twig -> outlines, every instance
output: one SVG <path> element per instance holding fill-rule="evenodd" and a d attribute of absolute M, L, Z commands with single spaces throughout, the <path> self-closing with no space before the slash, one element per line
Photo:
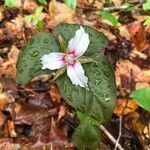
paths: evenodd
<path fill-rule="evenodd" d="M 106 7 L 102 10 L 105 11 L 115 11 L 127 9 L 130 5 L 127 3 L 124 5 L 111 7 Z"/>
<path fill-rule="evenodd" d="M 119 135 L 117 139 L 116 146 L 115 144 L 115 149 L 113 150 L 117 150 L 117 149 L 119 142 L 120 139 L 122 134 L 122 117 L 120 117 L 119 120 Z"/>
<path fill-rule="evenodd" d="M 100 125 L 100 128 L 103 132 L 103 134 L 104 132 L 107 136 L 113 143 L 114 144 L 116 145 L 117 141 L 107 130 L 103 125 Z M 122 147 L 118 142 L 117 147 L 119 150 L 124 150 L 124 148 L 122 148 Z"/>
<path fill-rule="evenodd" d="M 110 12 L 114 11 L 125 10 L 126 9 L 130 6 L 127 2 L 125 5 L 117 6 L 109 7 L 105 7 L 101 9 L 90 7 L 77 7 L 80 9 L 85 9 L 93 11 L 110 11 Z"/>

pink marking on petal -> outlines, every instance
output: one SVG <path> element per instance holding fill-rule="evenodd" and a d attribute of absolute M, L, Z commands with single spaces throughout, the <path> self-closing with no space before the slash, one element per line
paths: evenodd
<path fill-rule="evenodd" d="M 74 68 L 76 64 L 76 60 L 71 61 L 68 65 L 69 67 L 73 67 Z"/>
<path fill-rule="evenodd" d="M 74 49 L 75 50 L 70 50 L 69 54 L 70 56 L 70 54 L 74 56 L 72 57 L 76 57 L 76 50 Z"/>
<path fill-rule="evenodd" d="M 58 59 L 64 63 L 66 63 L 65 56 L 66 58 L 65 54 L 64 56 L 62 56 Z"/>

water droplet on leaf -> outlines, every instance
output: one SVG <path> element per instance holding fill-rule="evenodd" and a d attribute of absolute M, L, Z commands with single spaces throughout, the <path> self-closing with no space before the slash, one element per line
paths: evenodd
<path fill-rule="evenodd" d="M 39 55 L 39 52 L 37 50 L 33 50 L 30 54 L 31 57 L 35 57 Z"/>
<path fill-rule="evenodd" d="M 45 39 L 44 42 L 45 43 L 47 44 L 49 41 L 49 39 Z"/>
<path fill-rule="evenodd" d="M 69 96 L 67 96 L 67 99 L 71 102 L 73 102 L 73 99 Z"/>
<path fill-rule="evenodd" d="M 106 103 L 107 102 L 111 101 L 110 100 L 109 96 L 108 98 L 105 98 Z"/>

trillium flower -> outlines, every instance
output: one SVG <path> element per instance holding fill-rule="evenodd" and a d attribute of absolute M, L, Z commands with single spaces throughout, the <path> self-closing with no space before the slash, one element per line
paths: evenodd
<path fill-rule="evenodd" d="M 53 70 L 60 69 L 64 67 L 66 67 L 67 71 L 67 74 L 70 79 L 72 83 L 72 84 L 81 86 L 82 87 L 87 87 L 88 79 L 85 75 L 84 69 L 78 59 L 81 56 L 85 53 L 88 47 L 90 42 L 89 37 L 89 35 L 87 34 L 82 26 L 80 26 L 80 29 L 76 31 L 75 35 L 69 42 L 66 55 L 65 53 L 53 52 L 45 55 L 41 57 L 42 62 L 41 62 L 43 66 L 42 69 L 48 69 Z"/>

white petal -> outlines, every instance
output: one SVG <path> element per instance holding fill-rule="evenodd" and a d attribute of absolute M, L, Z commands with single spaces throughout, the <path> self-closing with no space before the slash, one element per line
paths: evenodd
<path fill-rule="evenodd" d="M 65 64 L 63 60 L 63 57 L 66 55 L 62 53 L 49 53 L 51 54 L 47 54 L 43 56 L 42 55 L 41 62 L 43 66 L 42 69 L 48 69 L 53 70 L 62 68 Z"/>
<path fill-rule="evenodd" d="M 72 84 L 76 85 L 80 85 L 82 87 L 88 87 L 87 82 L 88 82 L 88 78 L 84 75 L 84 71 L 82 65 L 81 66 L 80 62 L 77 61 L 73 64 L 75 65 L 68 65 L 67 68 L 67 74 L 70 79 L 72 82 Z"/>
<path fill-rule="evenodd" d="M 76 31 L 74 38 L 72 38 L 69 42 L 68 48 L 69 52 L 69 53 L 73 53 L 74 55 L 78 57 L 84 54 L 87 49 L 89 45 L 90 40 L 89 39 L 89 35 L 87 33 L 86 34 L 84 29 L 81 25 L 80 28 L 80 29 Z"/>

